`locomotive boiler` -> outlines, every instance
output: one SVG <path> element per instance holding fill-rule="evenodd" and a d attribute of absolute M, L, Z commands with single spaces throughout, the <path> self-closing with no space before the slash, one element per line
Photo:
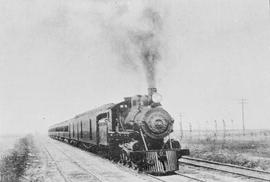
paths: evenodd
<path fill-rule="evenodd" d="M 49 136 L 84 148 L 90 151 L 95 151 L 105 153 L 111 159 L 148 173 L 157 174 L 162 174 L 178 170 L 178 159 L 183 155 L 189 155 L 189 149 L 182 149 L 179 141 L 171 138 L 170 134 L 173 130 L 173 126 L 174 120 L 170 115 L 161 105 L 161 95 L 157 93 L 156 88 L 148 88 L 148 95 L 137 95 L 133 97 L 126 97 L 123 102 L 115 104 L 108 104 L 78 115 L 71 119 L 54 125 L 49 128 Z"/>

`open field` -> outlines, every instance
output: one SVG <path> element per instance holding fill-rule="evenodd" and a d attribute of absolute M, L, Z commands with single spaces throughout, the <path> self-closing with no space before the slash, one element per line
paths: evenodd
<path fill-rule="evenodd" d="M 18 135 L 0 135 L 0 156 L 2 156 L 8 153 L 10 149 L 11 150 L 14 146 L 15 142 L 22 136 Z"/>
<path fill-rule="evenodd" d="M 4 147 L 5 145 L 5 150 L 1 150 L 0 165 L 0 181 L 10 182 L 23 181 L 37 181 L 38 174 L 36 170 L 31 170 L 34 169 L 38 169 L 37 165 L 39 165 L 40 164 L 36 162 L 38 158 L 38 153 L 35 146 L 32 135 L 28 135 L 26 136 L 5 136 L 1 138 L 1 143 Z M 36 177 L 30 179 L 26 176 L 34 176 Z"/>
<path fill-rule="evenodd" d="M 247 132 L 243 135 L 242 131 L 238 130 L 228 131 L 219 131 L 215 132 L 210 130 L 206 131 L 184 131 L 182 135 L 178 133 L 176 137 L 181 139 L 183 147 L 189 148 L 191 152 L 191 156 L 194 157 L 210 160 L 218 162 L 228 163 L 242 166 L 256 169 L 260 169 L 270 171 L 270 131 L 266 130 L 251 130 Z"/>
<path fill-rule="evenodd" d="M 11 181 L 20 181 L 24 182 L 29 181 L 72 181 L 76 182 L 81 181 L 129 181 L 131 178 L 134 181 L 157 181 L 158 179 L 152 177 L 132 170 L 117 164 L 91 153 L 59 141 L 53 140 L 45 136 L 35 136 L 29 135 L 18 139 L 7 153 L 1 157 L 0 164 L 0 170 L 2 181 L 8 182 Z M 221 162 L 235 164 L 258 169 L 269 170 L 270 158 L 270 154 L 269 137 L 263 137 L 255 140 L 234 140 L 230 139 L 222 140 L 217 137 L 196 138 L 194 135 L 193 137 L 182 138 L 183 147 L 188 147 L 191 151 L 191 156 Z M 173 175 L 162 177 L 161 180 L 170 182 L 173 181 L 190 181 L 186 176 L 189 176 L 207 181 L 240 181 L 246 181 L 247 179 L 225 173 L 221 173 L 207 169 L 204 169 L 182 165 L 179 170 L 184 176 L 178 175 Z"/>

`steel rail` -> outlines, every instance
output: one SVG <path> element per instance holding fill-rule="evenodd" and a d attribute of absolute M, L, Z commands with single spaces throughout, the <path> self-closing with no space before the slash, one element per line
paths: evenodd
<path fill-rule="evenodd" d="M 247 170 L 260 173 L 270 174 L 270 172 L 262 170 L 254 169 L 253 169 L 246 167 L 236 165 L 223 163 L 212 161 L 201 159 L 192 157 L 182 156 L 183 159 L 191 160 L 196 161 L 203 162 L 211 164 L 215 164 L 225 166 L 236 168 L 240 169 Z"/>
<path fill-rule="evenodd" d="M 264 181 L 270 181 L 270 177 L 268 178 L 261 177 L 245 174 L 244 174 L 240 172 L 234 171 L 230 171 L 223 169 L 218 169 L 218 166 L 217 168 L 205 165 L 193 163 L 191 162 L 180 161 L 180 163 L 187 165 L 195 166 L 196 167 L 209 169 L 217 171 L 219 171 L 223 172 L 237 175 L 245 177 L 250 178 L 256 179 Z M 205 161 L 202 160 L 198 161 L 190 159 L 185 159 L 188 160 L 194 161 L 202 163 Z M 221 164 L 214 164 L 210 163 L 213 165 L 219 166 L 223 166 L 224 167 L 221 162 Z M 225 165 L 225 167 L 229 167 L 232 168 L 234 167 Z M 260 173 L 258 172 L 257 172 L 258 174 Z M 207 163 L 206 161 L 205 163 Z M 243 168 L 242 170 L 244 170 Z M 255 170 L 254 172 L 256 172 Z"/>
<path fill-rule="evenodd" d="M 63 172 L 57 164 L 57 163 L 52 156 L 48 150 L 43 143 L 43 147 L 45 151 L 53 162 L 54 162 L 55 165 L 57 170 L 59 173 L 63 178 L 65 182 L 72 182 L 72 180 L 71 180 L 66 176 L 65 176 Z"/>
<path fill-rule="evenodd" d="M 62 142 L 58 140 L 55 141 L 57 141 L 72 147 L 81 151 L 86 152 L 90 152 L 86 150 L 82 148 L 74 146 L 75 145 L 69 145 L 68 143 Z M 161 179 L 156 176 L 150 174 L 144 173 L 145 175 L 151 178 L 153 178 L 159 181 L 166 182 L 168 181 L 166 181 Z M 117 167 L 119 167 L 123 169 L 123 168 L 126 169 L 131 169 L 129 168 L 125 168 L 125 166 L 121 164 L 117 163 L 116 162 Z M 100 156 L 94 153 L 91 152 L 89 154 L 93 155 L 97 157 L 101 157 Z"/>
<path fill-rule="evenodd" d="M 197 179 L 197 178 L 186 175 L 184 175 L 180 173 L 174 172 L 180 176 L 191 179 L 197 181 L 202 182 L 206 182 L 206 181 L 199 179 Z M 151 175 L 152 174 L 147 174 L 147 176 L 149 176 L 157 180 L 164 182 L 168 182 L 168 180 L 166 180 L 162 179 L 157 176 Z"/>
<path fill-rule="evenodd" d="M 207 182 L 204 180 L 193 177 L 189 175 L 178 173 L 180 172 L 174 172 L 177 174 L 184 177 L 198 181 L 203 182 Z"/>
<path fill-rule="evenodd" d="M 159 178 L 160 177 L 149 174 L 146 174 L 147 176 L 151 176 L 150 177 L 163 182 L 168 182 L 164 180 Z"/>
<path fill-rule="evenodd" d="M 200 179 L 187 175 L 182 174 L 177 172 L 175 172 L 177 175 L 182 176 L 186 178 L 188 178 L 196 181 L 203 182 L 207 182 L 205 181 Z M 145 173 L 145 175 L 155 179 L 159 181 L 165 182 L 169 182 L 167 181 L 162 179 L 157 176 L 156 176 L 149 174 Z M 72 159 L 72 158 L 65 153 L 60 149 L 58 148 L 60 147 L 55 144 L 52 145 L 54 145 L 65 155 L 69 158 Z M 87 151 L 79 147 L 76 147 L 72 145 L 67 145 L 73 147 L 82 151 Z M 94 153 L 91 153 L 91 154 L 96 156 L 99 157 L 100 157 L 100 156 Z M 68 144 L 63 142 L 56 140 L 59 142 L 63 143 L 64 144 Z M 76 165 L 77 164 L 75 160 L 75 163 L 73 159 L 73 161 Z M 124 166 L 122 165 L 121 165 L 122 167 Z"/>
<path fill-rule="evenodd" d="M 61 152 L 68 158 L 76 165 L 83 170 L 92 176 L 98 180 L 96 181 L 103 182 L 108 180 L 102 179 L 95 174 L 94 174 L 82 166 L 76 161 L 71 157 L 61 150 L 58 145 L 54 144 L 52 145 L 57 146 L 54 148 L 56 148 Z"/>

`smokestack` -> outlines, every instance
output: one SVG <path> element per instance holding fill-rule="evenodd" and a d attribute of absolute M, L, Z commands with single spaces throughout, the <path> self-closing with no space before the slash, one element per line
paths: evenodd
<path fill-rule="evenodd" d="M 157 88 L 151 87 L 149 89 L 148 87 L 148 92 L 149 100 L 150 104 L 152 101 L 152 97 L 153 93 L 156 93 L 157 92 Z"/>

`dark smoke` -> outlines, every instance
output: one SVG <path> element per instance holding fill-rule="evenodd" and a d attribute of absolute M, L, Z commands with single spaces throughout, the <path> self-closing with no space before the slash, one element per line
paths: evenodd
<path fill-rule="evenodd" d="M 121 66 L 137 71 L 142 67 L 147 80 L 148 87 L 156 87 L 157 65 L 161 59 L 160 48 L 161 43 L 160 39 L 162 27 L 162 19 L 159 13 L 152 8 L 144 8 L 142 12 L 141 10 L 139 15 L 136 14 L 137 19 L 131 19 L 129 23 L 125 21 L 118 24 L 112 22 L 113 28 L 109 28 L 113 37 L 113 49 L 121 55 L 122 59 Z M 120 19 L 129 20 L 129 13 L 127 10 L 127 15 L 121 15 Z M 134 25 L 131 23 L 133 21 Z M 132 24 L 132 26 L 128 25 Z"/>
<path fill-rule="evenodd" d="M 161 57 L 159 51 L 159 43 L 156 39 L 155 35 L 151 32 L 142 32 L 138 33 L 136 34 L 131 35 L 132 41 L 138 48 L 139 58 L 143 66 L 145 74 L 146 74 L 147 82 L 149 87 L 155 87 L 156 85 L 156 70 L 157 64 Z"/>
<path fill-rule="evenodd" d="M 134 32 L 129 34 L 131 42 L 138 48 L 139 57 L 142 62 L 145 74 L 147 79 L 148 87 L 156 87 L 156 74 L 157 64 L 160 60 L 161 59 L 160 50 L 160 41 L 158 37 L 162 27 L 161 18 L 158 12 L 157 12 L 152 9 L 148 8 L 144 10 L 143 14 L 143 18 L 145 18 L 150 27 L 150 29 L 146 31 L 140 31 Z"/>

